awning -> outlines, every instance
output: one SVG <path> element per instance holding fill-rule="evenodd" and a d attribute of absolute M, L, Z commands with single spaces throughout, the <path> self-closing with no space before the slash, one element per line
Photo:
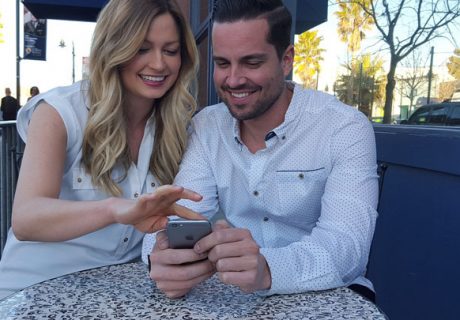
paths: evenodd
<path fill-rule="evenodd" d="M 109 0 L 22 0 L 24 5 L 36 18 L 41 19 L 75 20 L 78 21 L 96 21 L 98 13 L 101 9 Z"/>
<path fill-rule="evenodd" d="M 296 16 L 295 27 L 295 33 L 299 34 L 316 26 L 326 21 L 327 21 L 328 0 L 297 0 Z"/>
<path fill-rule="evenodd" d="M 45 19 L 71 20 L 84 21 L 96 21 L 98 13 L 109 0 L 22 0 L 23 4 L 29 9 L 36 18 Z M 284 0 L 285 5 L 291 10 L 296 13 L 295 29 L 295 33 L 299 34 L 327 20 L 327 14 L 328 4 L 327 0 Z"/>

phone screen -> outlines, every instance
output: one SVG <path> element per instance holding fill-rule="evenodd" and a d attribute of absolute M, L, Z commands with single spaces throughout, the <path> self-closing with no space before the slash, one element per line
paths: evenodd
<path fill-rule="evenodd" d="M 204 220 L 174 220 L 168 222 L 166 230 L 168 238 L 170 248 L 179 249 L 186 249 L 193 248 L 196 242 L 205 236 L 211 233 L 212 230 L 210 221 Z"/>

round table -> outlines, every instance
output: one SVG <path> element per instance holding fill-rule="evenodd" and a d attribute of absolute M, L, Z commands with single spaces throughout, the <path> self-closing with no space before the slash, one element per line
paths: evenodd
<path fill-rule="evenodd" d="M 180 299 L 170 299 L 163 295 L 149 278 L 146 265 L 141 262 L 108 266 L 67 275 L 31 286 L 0 301 L 0 319 L 172 319 L 321 319 L 382 319 L 386 318 L 374 304 L 347 288 L 305 293 L 264 297 L 254 294 L 245 294 L 236 287 L 226 285 L 221 283 L 216 276 L 199 285 L 186 296 Z"/>

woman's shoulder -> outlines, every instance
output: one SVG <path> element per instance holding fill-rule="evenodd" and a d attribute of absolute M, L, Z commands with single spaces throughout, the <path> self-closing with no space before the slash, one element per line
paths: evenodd
<path fill-rule="evenodd" d="M 83 125 L 86 121 L 88 110 L 88 97 L 87 99 L 88 86 L 87 81 L 81 81 L 69 86 L 58 87 L 37 95 L 30 100 L 19 110 L 17 118 L 17 129 L 23 139 L 27 136 L 27 131 L 30 121 L 35 110 L 40 104 L 44 102 L 56 110 L 66 126 L 67 130 L 74 127 Z"/>

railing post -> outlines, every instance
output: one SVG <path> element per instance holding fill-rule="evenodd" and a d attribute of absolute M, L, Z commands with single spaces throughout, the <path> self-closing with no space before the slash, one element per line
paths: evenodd
<path fill-rule="evenodd" d="M 11 223 L 11 219 L 12 207 L 18 174 L 19 172 L 19 162 L 22 156 L 24 145 L 17 133 L 15 121 L 1 121 L 0 126 L 1 135 L 0 138 L 1 142 L 0 153 L 0 231 L 0 259 L 5 245 L 7 236 Z"/>

